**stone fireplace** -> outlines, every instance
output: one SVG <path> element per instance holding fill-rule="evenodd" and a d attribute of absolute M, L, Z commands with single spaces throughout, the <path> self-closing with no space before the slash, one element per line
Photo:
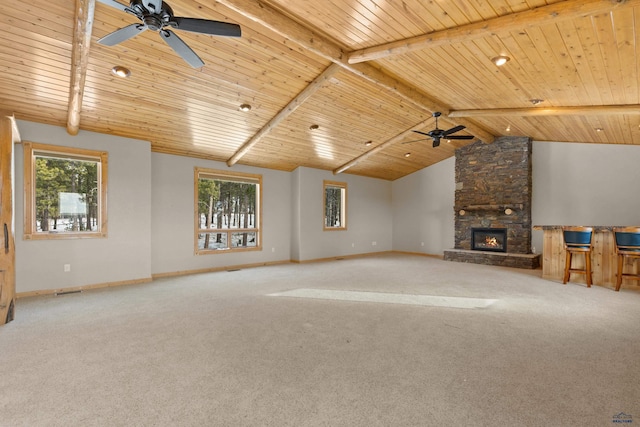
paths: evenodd
<path fill-rule="evenodd" d="M 531 253 L 531 206 L 532 168 L 531 164 L 532 144 L 530 137 L 498 137 L 491 145 L 480 142 L 474 143 L 456 150 L 455 171 L 456 183 L 454 212 L 455 218 L 455 247 L 444 252 L 444 260 L 525 268 L 539 268 L 540 256 Z"/>

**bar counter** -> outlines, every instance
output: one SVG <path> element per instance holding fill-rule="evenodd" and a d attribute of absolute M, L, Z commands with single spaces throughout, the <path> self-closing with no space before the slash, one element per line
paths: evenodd
<path fill-rule="evenodd" d="M 614 237 L 612 230 L 619 226 L 588 226 L 593 227 L 592 272 L 593 285 L 615 288 L 617 269 L 617 260 Z M 543 272 L 542 278 L 562 283 L 564 271 L 566 254 L 563 241 L 562 225 L 535 225 L 532 230 L 543 230 L 542 268 Z M 572 274 L 568 282 L 577 283 L 586 283 L 586 278 L 584 274 Z M 574 267 L 584 268 L 584 256 L 574 256 L 572 263 Z M 624 268 L 626 272 L 637 272 L 637 264 L 627 263 Z M 622 289 L 626 286 L 634 286 L 638 283 L 625 278 L 622 283 Z"/>

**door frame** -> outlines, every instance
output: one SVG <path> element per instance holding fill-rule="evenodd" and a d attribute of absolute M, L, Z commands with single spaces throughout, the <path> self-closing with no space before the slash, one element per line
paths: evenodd
<path fill-rule="evenodd" d="M 16 294 L 15 283 L 15 225 L 14 214 L 15 210 L 14 201 L 15 186 L 14 179 L 15 175 L 14 144 L 21 141 L 13 115 L 0 111 L 0 326 L 14 319 Z"/>

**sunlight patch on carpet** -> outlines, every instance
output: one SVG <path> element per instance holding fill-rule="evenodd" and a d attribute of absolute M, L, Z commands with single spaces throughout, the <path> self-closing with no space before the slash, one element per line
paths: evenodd
<path fill-rule="evenodd" d="M 269 294 L 268 296 L 305 298 L 331 300 L 365 302 L 369 302 L 412 305 L 460 308 L 486 308 L 499 300 L 491 299 L 459 297 L 403 294 L 370 292 L 315 289 L 296 289 L 294 290 Z"/>

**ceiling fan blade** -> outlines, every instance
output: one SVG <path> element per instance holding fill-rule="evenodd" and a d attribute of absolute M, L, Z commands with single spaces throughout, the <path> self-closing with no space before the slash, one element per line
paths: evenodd
<path fill-rule="evenodd" d="M 459 131 L 465 129 L 465 126 L 461 125 L 459 125 L 443 132 L 443 135 L 446 136 L 448 135 Z"/>
<path fill-rule="evenodd" d="M 237 24 L 203 19 L 193 18 L 176 17 L 172 20 L 175 22 L 175 28 L 180 30 L 211 35 L 233 37 L 241 37 L 241 27 Z"/>
<path fill-rule="evenodd" d="M 143 5 L 149 12 L 153 14 L 155 13 L 159 13 L 162 7 L 162 0 L 142 0 Z"/>
<path fill-rule="evenodd" d="M 148 29 L 144 24 L 131 24 L 130 26 L 124 27 L 109 34 L 105 36 L 98 40 L 98 43 L 108 46 L 113 46 L 125 41 Z"/>
<path fill-rule="evenodd" d="M 413 132 L 424 135 L 431 137 L 430 133 L 428 133 L 416 130 L 413 130 Z"/>
<path fill-rule="evenodd" d="M 104 4 L 115 8 L 126 12 L 126 7 L 127 9 L 128 5 L 123 5 L 115 0 L 97 0 L 100 2 Z"/>
<path fill-rule="evenodd" d="M 446 136 L 446 138 L 454 140 L 467 140 L 474 139 L 474 136 L 470 135 L 450 135 Z"/>
<path fill-rule="evenodd" d="M 424 141 L 428 139 L 429 138 L 424 138 L 420 139 L 414 140 L 402 142 L 401 144 L 405 144 L 415 142 Z"/>
<path fill-rule="evenodd" d="M 160 35 L 169 46 L 188 63 L 194 68 L 198 68 L 203 67 L 204 63 L 201 59 L 183 40 L 179 38 L 176 34 L 169 30 L 163 30 L 159 31 Z"/>

